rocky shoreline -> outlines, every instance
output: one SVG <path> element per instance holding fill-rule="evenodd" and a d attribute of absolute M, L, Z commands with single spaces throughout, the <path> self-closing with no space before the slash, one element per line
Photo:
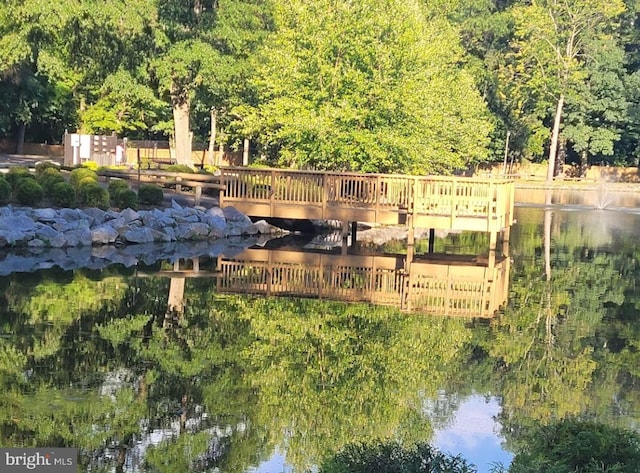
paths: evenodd
<path fill-rule="evenodd" d="M 84 246 L 109 245 L 121 246 L 129 244 L 178 242 L 221 239 L 235 236 L 265 234 L 283 234 L 287 232 L 262 221 L 253 223 L 249 218 L 232 207 L 223 208 L 183 207 L 173 201 L 169 208 L 137 211 L 130 209 L 120 211 L 91 208 L 82 209 L 70 208 L 55 209 L 49 208 L 20 208 L 9 206 L 0 208 L 0 248 L 17 248 L 21 247 L 40 248 L 44 247 L 61 248 Z"/>
<path fill-rule="evenodd" d="M 229 258 L 249 247 L 288 233 L 263 221 L 253 223 L 247 216 L 230 207 L 223 209 L 218 208 L 184 207 L 172 201 L 170 208 L 136 211 L 129 209 L 118 211 L 110 210 L 106 211 L 95 208 L 81 209 L 36 209 L 7 206 L 0 208 L 0 276 L 18 272 L 29 272 L 57 267 L 67 271 L 83 268 L 101 270 L 113 264 L 121 264 L 129 268 L 141 263 L 149 265 L 161 260 L 175 261 L 179 259 L 223 255 Z"/>

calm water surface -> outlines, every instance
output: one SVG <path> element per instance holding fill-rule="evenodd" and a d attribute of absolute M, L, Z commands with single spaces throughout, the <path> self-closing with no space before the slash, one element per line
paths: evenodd
<path fill-rule="evenodd" d="M 487 473 L 495 462 L 508 464 L 529 428 L 559 417 L 578 416 L 640 430 L 640 242 L 640 215 L 628 210 L 588 210 L 578 206 L 566 208 L 518 207 L 508 247 L 493 261 L 485 235 L 450 235 L 436 242 L 437 261 L 420 254 L 410 272 L 423 278 L 408 280 L 404 257 L 348 257 L 330 256 L 261 249 L 252 250 L 251 259 L 202 257 L 177 264 L 163 262 L 132 268 L 116 265 L 105 270 L 45 271 L 13 274 L 0 278 L 0 421 L 2 446 L 65 446 L 81 448 L 82 471 L 167 472 L 194 471 L 249 472 L 299 472 L 312 467 L 347 443 L 394 437 L 408 443 L 428 441 L 442 449 L 463 456 Z M 384 250 L 388 255 L 399 250 L 392 245 Z M 393 295 L 410 285 L 413 292 Z M 249 297 L 242 290 L 261 293 Z"/>

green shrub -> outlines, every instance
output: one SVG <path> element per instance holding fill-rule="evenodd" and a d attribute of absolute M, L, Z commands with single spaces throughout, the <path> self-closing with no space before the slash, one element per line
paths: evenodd
<path fill-rule="evenodd" d="M 423 443 L 408 448 L 395 441 L 389 441 L 372 444 L 350 444 L 346 446 L 339 452 L 322 463 L 319 469 L 320 473 L 368 473 L 372 472 L 401 473 L 471 473 L 478 471 L 475 467 L 459 457 L 442 453 L 427 444 Z"/>
<path fill-rule="evenodd" d="M 188 173 L 196 173 L 196 171 L 192 168 L 186 165 L 182 164 L 174 164 L 166 167 L 165 171 L 169 172 Z"/>
<path fill-rule="evenodd" d="M 0 176 L 0 202 L 4 203 L 8 201 L 10 199 L 12 191 L 12 188 L 9 182 L 2 176 Z"/>
<path fill-rule="evenodd" d="M 74 188 L 79 189 L 79 182 L 88 177 L 92 177 L 97 183 L 98 179 L 98 176 L 96 172 L 87 168 L 81 167 L 75 169 L 71 171 L 69 178 L 69 182 Z"/>
<path fill-rule="evenodd" d="M 87 161 L 82 164 L 82 168 L 88 169 L 94 171 L 94 172 L 98 170 L 99 168 L 99 166 L 97 162 L 93 161 Z"/>
<path fill-rule="evenodd" d="M 160 187 L 153 185 L 141 185 L 138 191 L 138 199 L 140 204 L 145 205 L 159 205 L 163 202 L 164 196 L 163 191 Z"/>
<path fill-rule="evenodd" d="M 515 455 L 508 473 L 554 473 L 558 472 L 585 473 L 592 473 L 608 471 L 619 473 L 637 473 L 640 465 L 640 435 L 634 432 L 596 423 L 569 419 L 551 425 L 538 428 L 525 438 L 526 450 Z"/>
<path fill-rule="evenodd" d="M 130 208 L 136 210 L 138 207 L 138 195 L 132 190 L 127 188 L 118 190 L 113 196 L 113 202 L 115 206 L 120 209 Z"/>
<path fill-rule="evenodd" d="M 99 184 L 99 183 L 98 179 L 91 176 L 87 176 L 78 181 L 77 184 L 77 190 L 81 192 L 82 188 L 88 185 L 92 186 L 95 184 Z"/>
<path fill-rule="evenodd" d="M 15 191 L 18 180 L 24 177 L 30 177 L 34 179 L 36 178 L 30 172 L 28 168 L 20 166 L 11 166 L 9 170 L 5 177 L 11 186 L 14 191 Z"/>
<path fill-rule="evenodd" d="M 78 192 L 82 205 L 89 207 L 95 207 L 103 209 L 108 209 L 110 200 L 108 191 L 97 182 L 93 182 L 86 181 L 80 188 Z"/>
<path fill-rule="evenodd" d="M 19 203 L 23 205 L 32 206 L 39 204 L 42 200 L 44 196 L 44 191 L 41 185 L 34 179 L 30 177 L 23 177 L 17 181 L 15 188 L 16 198 Z"/>
<path fill-rule="evenodd" d="M 47 195 L 51 193 L 54 185 L 60 182 L 64 182 L 65 179 L 61 172 L 56 168 L 48 167 L 40 172 L 37 176 L 38 183 L 42 186 L 44 190 Z"/>
<path fill-rule="evenodd" d="M 35 167 L 36 176 L 38 176 L 38 177 L 45 172 L 50 169 L 55 169 L 56 171 L 60 171 L 60 166 L 57 164 L 51 161 L 41 161 L 36 164 Z"/>
<path fill-rule="evenodd" d="M 57 206 L 62 207 L 74 207 L 76 203 L 76 192 L 73 186 L 66 182 L 59 182 L 55 184 L 54 183 L 51 194 L 53 201 Z"/>
<path fill-rule="evenodd" d="M 128 181 L 121 179 L 112 179 L 114 178 L 110 179 L 108 185 L 108 189 L 109 193 L 113 196 L 118 192 L 122 190 L 127 190 L 129 189 L 129 185 Z"/>

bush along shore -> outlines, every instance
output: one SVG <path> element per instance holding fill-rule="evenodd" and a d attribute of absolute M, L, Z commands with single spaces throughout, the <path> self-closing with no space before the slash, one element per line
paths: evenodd
<path fill-rule="evenodd" d="M 253 223 L 249 218 L 232 207 L 223 208 L 182 207 L 173 200 L 169 208 L 137 211 L 128 208 L 120 211 L 91 208 L 80 209 L 64 208 L 60 209 L 46 208 L 17 208 L 10 205 L 0 208 L 0 248 L 29 247 L 33 248 L 44 247 L 60 248 L 81 246 L 138 244 L 143 243 L 212 240 L 234 236 L 264 234 L 282 234 L 286 232 L 263 221 Z"/>

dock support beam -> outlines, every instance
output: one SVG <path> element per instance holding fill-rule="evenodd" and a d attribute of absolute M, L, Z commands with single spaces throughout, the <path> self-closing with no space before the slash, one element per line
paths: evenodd
<path fill-rule="evenodd" d="M 408 213 L 407 218 L 407 225 L 408 229 L 407 238 L 407 243 L 409 246 L 413 246 L 415 242 L 415 231 L 413 219 L 413 215 Z"/>
<path fill-rule="evenodd" d="M 432 229 L 429 229 L 428 251 L 430 254 L 434 252 L 435 238 L 435 229 L 431 228 Z"/>
<path fill-rule="evenodd" d="M 358 222 L 355 221 L 351 222 L 351 247 L 354 248 L 356 247 L 357 235 L 357 223 Z"/>

